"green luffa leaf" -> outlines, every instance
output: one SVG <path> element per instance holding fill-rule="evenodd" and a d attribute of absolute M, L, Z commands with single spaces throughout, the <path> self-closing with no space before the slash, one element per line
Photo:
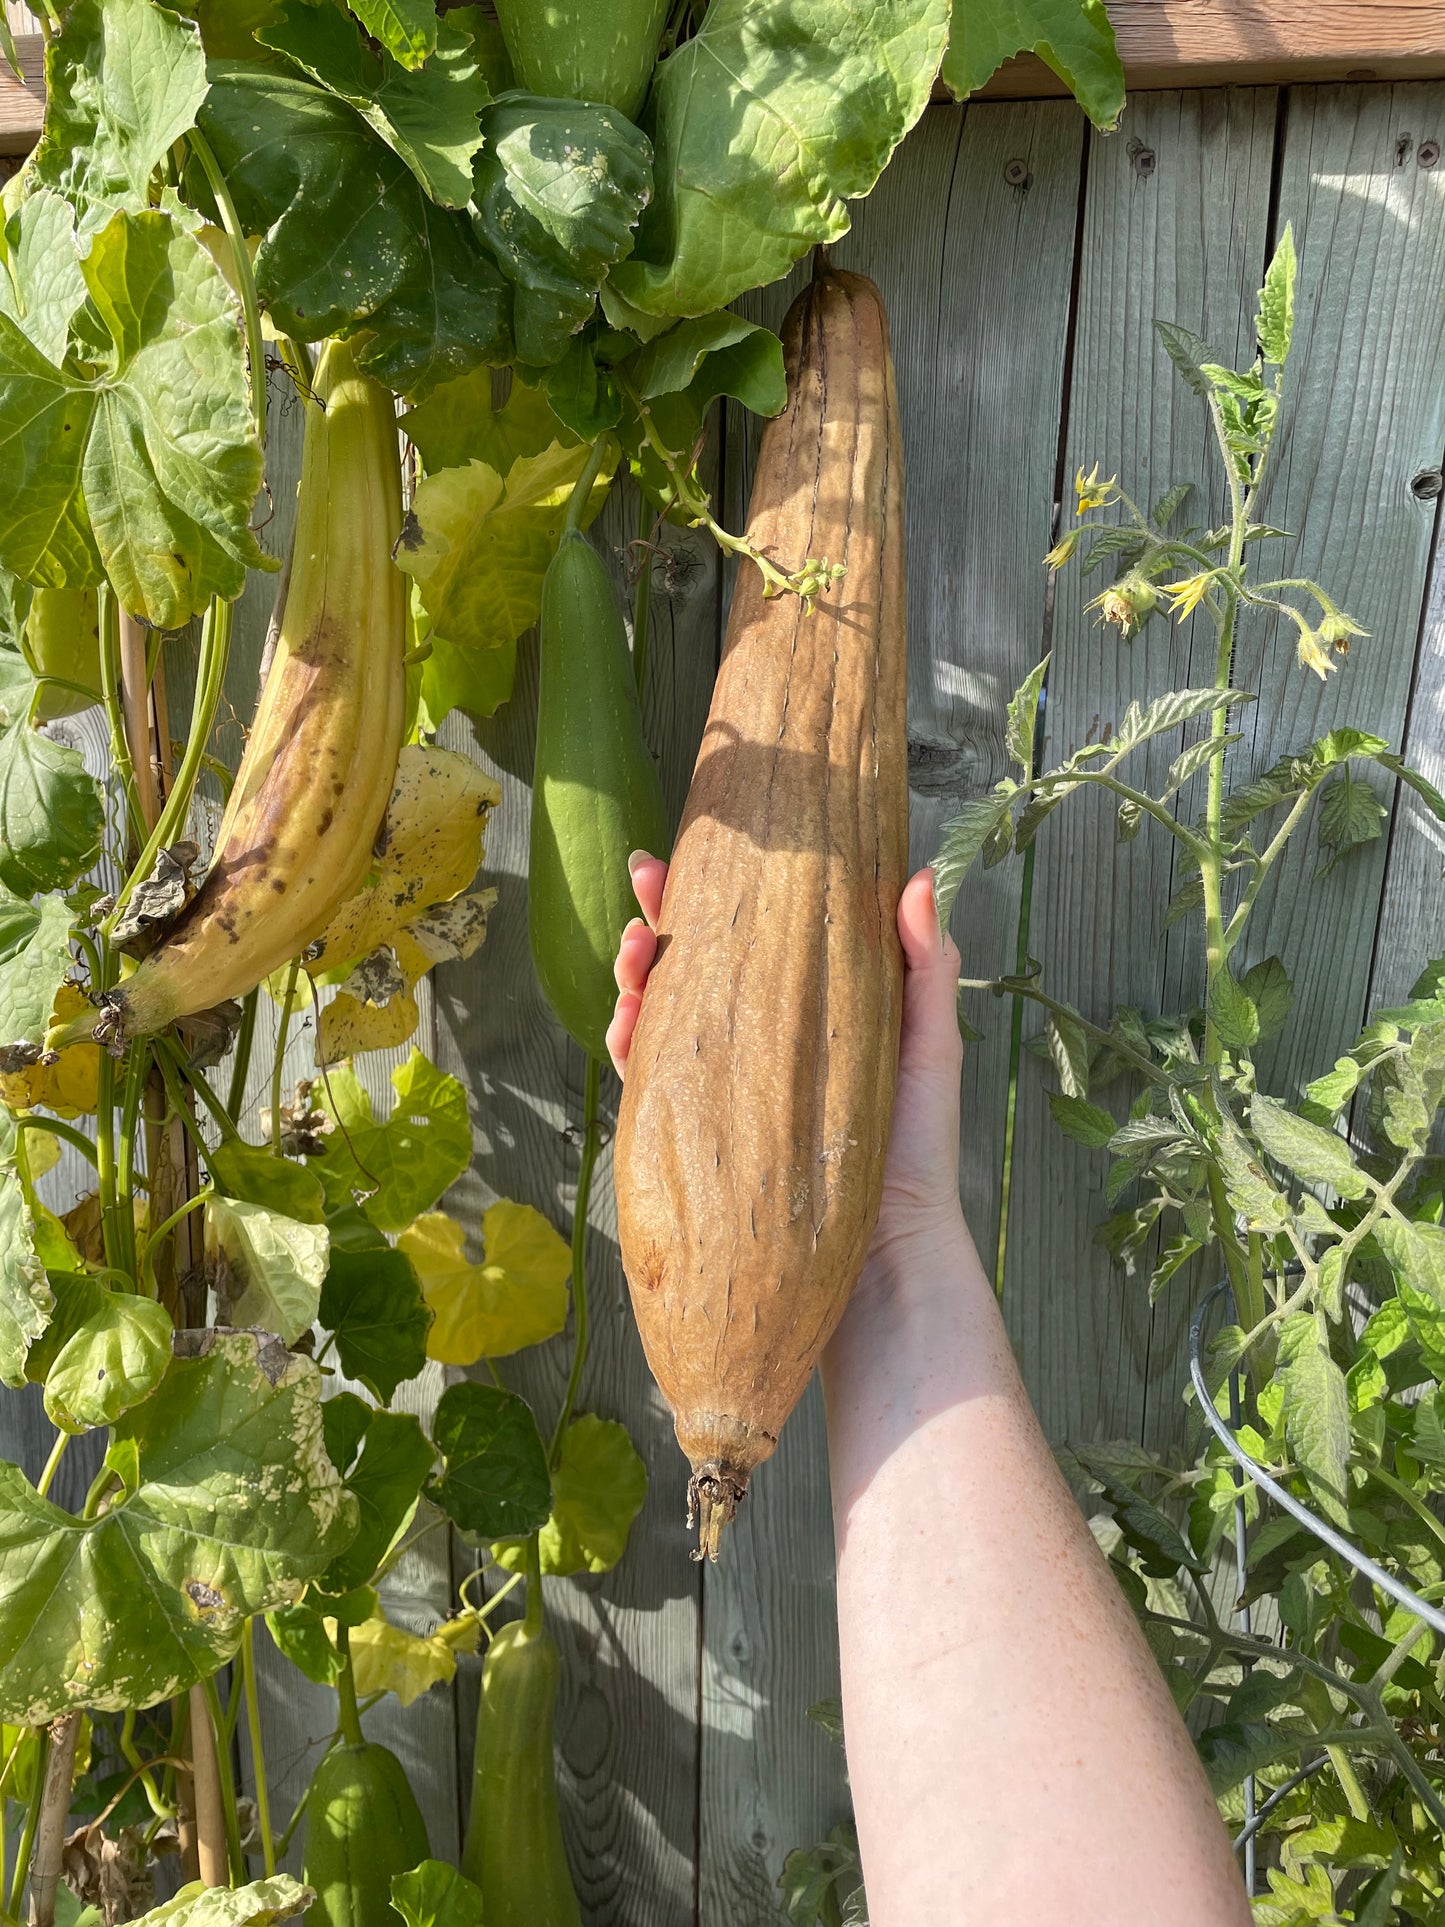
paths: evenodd
<path fill-rule="evenodd" d="M 1102 0 L 968 0 L 954 7 L 948 50 L 942 66 L 942 79 L 958 100 L 978 90 L 1006 60 L 1024 51 L 1035 53 L 1068 87 L 1096 125 L 1107 130 L 1117 126 L 1124 104 L 1125 81 L 1113 30 Z"/>
<path fill-rule="evenodd" d="M 0 727 L 0 883 L 20 897 L 72 886 L 100 854 L 104 817 L 100 786 L 85 770 L 80 753 L 41 734 L 21 715 Z"/>
<path fill-rule="evenodd" d="M 347 0 L 350 9 L 366 30 L 405 69 L 419 69 L 428 61 L 440 42 L 437 15 L 433 0 Z"/>
<path fill-rule="evenodd" d="M 197 26 L 149 0 L 72 0 L 46 49 L 46 111 L 43 131 L 32 162 L 36 182 L 66 197 L 76 208 L 82 234 L 96 230 L 118 210 L 138 212 L 148 205 L 152 173 L 174 143 L 193 123 L 206 90 L 205 58 Z"/>
<path fill-rule="evenodd" d="M 31 1346 L 45 1333 L 55 1305 L 44 1265 L 35 1249 L 35 1225 L 22 1185 L 14 1170 L 0 1171 L 0 1381 L 15 1389 L 26 1383 L 26 1362 Z"/>
<path fill-rule="evenodd" d="M 849 229 L 846 201 L 869 193 L 893 151 L 927 104 L 949 26 L 947 0 L 878 0 L 864 8 L 848 0 L 713 0 L 697 33 L 659 67 L 645 118 L 655 151 L 656 196 L 642 223 L 635 254 L 612 271 L 610 284 L 625 302 L 651 315 L 702 315 L 780 277 L 811 246 L 836 240 Z"/>
<path fill-rule="evenodd" d="M 170 1364 L 172 1328 L 169 1316 L 159 1302 L 131 1293 L 111 1290 L 83 1273 L 56 1274 L 54 1318 L 37 1351 L 44 1353 L 44 1402 L 47 1415 L 58 1429 L 75 1434 L 111 1423 L 151 1394 Z M 36 1376 L 37 1360 L 32 1353 L 28 1375 Z"/>
<path fill-rule="evenodd" d="M 284 0 L 274 21 L 256 35 L 261 42 L 284 53 L 313 80 L 352 107 L 408 166 L 426 193 L 441 206 L 464 208 L 471 194 L 473 157 L 483 142 L 478 114 L 492 100 L 471 35 L 437 18 L 429 5 L 426 10 L 436 37 L 435 51 L 418 72 L 410 71 L 387 52 L 373 53 L 360 39 L 353 24 L 333 8 L 310 5 L 306 0 Z"/>
<path fill-rule="evenodd" d="M 69 909 L 59 896 L 44 896 L 31 903 L 0 892 L 0 1042 L 39 1044 L 50 1021 L 56 995 L 70 967 L 69 933 L 71 920 Z"/>
<path fill-rule="evenodd" d="M 546 1453 L 530 1407 L 517 1394 L 466 1380 L 449 1388 L 439 1401 L 433 1422 L 433 1438 L 444 1462 L 441 1475 L 427 1486 L 428 1496 L 469 1536 L 482 1541 L 523 1536 L 544 1526 L 550 1512 L 551 1488 Z"/>
<path fill-rule="evenodd" d="M 314 1584 L 326 1594 L 342 1594 L 366 1583 L 413 1513 L 423 1484 L 433 1468 L 434 1450 L 414 1416 L 381 1411 L 372 1417 L 366 1429 L 359 1459 L 347 1475 L 346 1484 L 359 1503 L 359 1527 L 355 1538 L 337 1556 Z"/>
<path fill-rule="evenodd" d="M 636 224 L 652 195 L 652 154 L 648 140 L 617 111 L 585 102 L 548 100 L 514 92 L 485 110 L 481 118 L 485 144 L 475 164 L 473 197 L 478 228 L 515 290 L 513 329 L 519 359 L 543 367 L 557 360 L 594 311 L 597 292 L 609 271 L 632 251 Z"/>
<path fill-rule="evenodd" d="M 382 1231 L 399 1231 L 432 1206 L 469 1165 L 473 1140 L 464 1086 L 415 1051 L 391 1074 L 396 1103 L 386 1120 L 375 1119 L 369 1097 L 349 1066 L 331 1072 L 324 1106 L 343 1128 L 331 1134 L 324 1157 L 312 1163 L 336 1204 L 350 1202 L 351 1191 L 367 1192 L 366 1209 L 369 1220 Z"/>
<path fill-rule="evenodd" d="M 552 1483 L 551 1513 L 539 1536 L 543 1574 L 568 1575 L 586 1570 L 594 1574 L 610 1570 L 623 1557 L 631 1525 L 647 1496 L 647 1470 L 622 1423 L 585 1414 L 568 1425 Z M 524 1570 L 524 1554 L 521 1545 L 503 1543 L 493 1549 L 499 1564 L 511 1571 Z"/>
<path fill-rule="evenodd" d="M 480 1890 L 460 1872 L 444 1862 L 425 1859 L 413 1870 L 393 1876 L 391 1884 L 391 1904 L 407 1927 L 482 1927 L 483 1902 Z"/>
<path fill-rule="evenodd" d="M 389 1403 L 398 1386 L 421 1371 L 426 1361 L 425 1342 L 432 1318 L 415 1271 L 405 1254 L 385 1245 L 377 1250 L 355 1251 L 333 1250 L 317 1313 L 322 1325 L 335 1334 L 340 1362 L 346 1375 L 366 1385 L 382 1403 Z"/>
<path fill-rule="evenodd" d="M 74 242 L 74 211 L 68 202 L 46 189 L 36 189 L 5 223 L 5 264 L 0 273 L 0 311 L 11 315 L 44 358 L 57 365 L 63 360 L 71 321 L 85 298 L 86 288 Z"/>
<path fill-rule="evenodd" d="M 259 548 L 248 522 L 262 476 L 262 453 L 254 432 L 236 303 L 205 247 L 161 211 L 118 215 L 94 237 L 80 268 L 89 297 L 72 332 L 72 352 L 61 369 L 46 361 L 9 318 L 0 316 L 0 450 L 13 462 L 15 514 L 0 530 L 0 560 L 24 579 L 47 586 L 77 586 L 96 581 L 103 563 L 124 609 L 156 628 L 175 628 L 206 606 L 212 595 L 237 596 L 248 568 L 275 567 Z"/>
<path fill-rule="evenodd" d="M 117 1423 L 109 1458 L 124 1482 L 100 1517 L 82 1521 L 40 1497 L 15 1466 L 0 1466 L 0 1713 L 10 1721 L 37 1725 L 80 1705 L 105 1710 L 148 1706 L 213 1673 L 234 1654 L 246 1617 L 292 1602 L 356 1530 L 356 1503 L 344 1490 L 322 1442 L 318 1371 L 312 1362 L 245 1332 L 192 1335 L 194 1354 L 176 1357 L 156 1392 Z"/>
<path fill-rule="evenodd" d="M 225 171 L 244 226 L 262 237 L 254 263 L 259 292 L 278 328 L 307 342 L 333 334 L 362 336 L 358 357 L 366 370 L 402 393 L 419 398 L 436 386 L 483 364 L 510 360 L 510 290 L 463 214 L 434 206 L 405 162 L 345 100 L 297 74 L 249 62 L 211 62 L 211 88 L 199 120 Z"/>

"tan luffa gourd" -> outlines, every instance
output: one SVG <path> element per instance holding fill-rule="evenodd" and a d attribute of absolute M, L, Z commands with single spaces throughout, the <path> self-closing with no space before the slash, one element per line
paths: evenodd
<path fill-rule="evenodd" d="M 796 299 L 784 327 L 789 405 L 764 431 L 749 515 L 749 541 L 791 568 L 810 556 L 844 564 L 846 572 L 809 614 L 795 595 L 765 598 L 760 572 L 741 564 L 714 695 L 662 902 L 658 950 L 631 1049 L 617 1131 L 615 1171 L 621 1250 L 648 1362 L 674 1414 L 678 1438 L 694 1469 L 688 1496 L 708 1554 L 804 1389 L 854 1287 L 878 1213 L 898 1054 L 902 966 L 895 914 L 907 867 L 906 639 L 901 438 L 886 316 L 875 285 L 856 275 L 825 271 Z"/>

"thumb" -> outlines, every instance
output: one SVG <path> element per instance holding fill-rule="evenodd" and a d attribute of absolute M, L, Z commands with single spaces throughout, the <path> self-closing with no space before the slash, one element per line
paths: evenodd
<path fill-rule="evenodd" d="M 949 1059 L 960 1042 L 957 1021 L 957 988 L 961 959 L 953 939 L 940 933 L 932 869 L 923 869 L 914 875 L 899 898 L 898 927 L 906 965 L 903 995 L 903 1050 L 907 1061 L 936 1064 L 945 1050 Z"/>

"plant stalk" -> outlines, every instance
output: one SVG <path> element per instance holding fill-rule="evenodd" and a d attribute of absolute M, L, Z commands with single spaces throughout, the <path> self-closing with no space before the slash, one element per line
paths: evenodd
<path fill-rule="evenodd" d="M 564 1434 L 572 1415 L 585 1365 L 589 1342 L 589 1310 L 586 1271 L 586 1251 L 591 1181 L 601 1138 L 598 1120 L 601 1061 L 589 1055 L 585 1075 L 583 1137 L 573 1215 L 571 1250 L 572 1264 L 571 1280 L 575 1320 L 573 1359 L 563 1402 L 554 1430 L 548 1460 L 554 1471 L 560 1459 Z"/>

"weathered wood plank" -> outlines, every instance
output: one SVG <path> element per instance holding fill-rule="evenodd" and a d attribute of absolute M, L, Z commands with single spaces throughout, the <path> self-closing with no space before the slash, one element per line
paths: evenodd
<path fill-rule="evenodd" d="M 1445 73 L 1445 45 L 1435 0 L 1406 0 L 1406 4 L 1382 4 L 1377 0 L 1151 0 L 1108 0 L 1107 10 L 1117 38 L 1129 92 L 1285 81 L 1367 81 Z M 982 91 L 982 97 L 1049 97 L 1068 90 L 1039 58 L 1024 56 L 1005 64 Z"/>
<path fill-rule="evenodd" d="M 625 1420 L 648 1467 L 652 1486 L 621 1565 L 601 1578 L 548 1582 L 548 1609 L 563 1650 L 564 1682 L 557 1731 L 569 1855 L 589 1927 L 679 1927 L 692 1920 L 697 1838 L 698 1576 L 690 1561 L 681 1499 L 683 1466 L 665 1409 L 644 1364 L 616 1253 L 609 1156 L 603 1154 L 594 1177 L 589 1266 L 593 1336 L 580 1407 Z M 515 695 L 493 720 L 478 727 L 455 715 L 444 734 L 449 745 L 473 753 L 503 784 L 503 800 L 490 829 L 486 876 L 501 891 L 487 942 L 473 961 L 438 971 L 439 1061 L 466 1079 L 476 1101 L 478 1149 L 472 1172 L 456 1187 L 448 1206 L 474 1231 L 486 1204 L 500 1194 L 534 1204 L 565 1230 L 573 1202 L 577 1153 L 565 1133 L 580 1120 L 583 1063 L 546 1007 L 531 965 L 527 929 L 526 868 L 536 694 L 536 643 L 522 644 Z M 683 563 L 655 596 L 646 716 L 674 818 L 680 810 L 700 736 L 716 661 L 716 572 L 710 544 L 702 536 L 668 529 L 664 543 Z M 506 1361 L 505 1380 L 534 1400 L 544 1422 L 560 1402 L 568 1364 L 561 1345 Z M 621 490 L 596 533 L 613 560 L 636 531 L 635 496 Z M 471 1749 L 469 1680 L 464 1682 L 458 1744 L 465 1764 Z M 609 1126 L 615 1114 L 616 1085 L 608 1073 L 602 1103 Z"/>
<path fill-rule="evenodd" d="M 1038 561 L 1049 540 L 1083 122 L 1075 108 L 1063 105 L 930 110 L 833 257 L 879 281 L 890 315 L 905 442 L 910 611 L 909 735 L 913 861 L 926 862 L 960 797 L 984 792 L 1006 769 L 1000 722 L 1004 702 L 1040 652 L 1047 582 Z M 837 1691 L 833 1550 L 821 1401 L 813 1391 L 791 1421 L 775 1462 L 761 1471 L 719 1566 L 706 1572 L 701 1919 L 711 1927 L 767 1915 L 786 1852 L 820 1838 L 845 1810 L 840 1758 L 806 1721 L 806 1706 Z M 967 1212 L 985 1250 L 994 1243 L 1008 1056 L 1006 1015 L 966 1064 L 963 1184 Z M 1015 870 L 990 871 L 961 908 L 958 925 L 979 971 L 1011 967 L 1019 895 Z M 760 425 L 730 418 L 728 519 L 741 527 Z M 804 263 L 785 286 L 752 298 L 747 312 L 775 327 L 808 270 Z"/>
<path fill-rule="evenodd" d="M 1274 95 L 1252 92 L 1149 96 L 1131 106 L 1131 144 L 1096 137 L 1091 145 L 1065 469 L 1066 508 L 1073 513 L 1072 475 L 1097 460 L 1147 503 L 1175 481 L 1193 479 L 1211 504 L 1222 485 L 1205 456 L 1198 408 L 1155 343 L 1154 317 L 1174 318 L 1231 353 L 1247 341 L 1248 305 L 1263 262 L 1274 124 Z M 1126 1287 L 1092 1237 L 1104 1215 L 1104 1160 L 1061 1136 L 1049 1116 L 1038 1064 L 1027 1054 L 1021 1066 L 1014 1205 L 1004 1309 L 1030 1389 L 1050 1437 L 1141 1436 L 1151 1366 L 1151 1319 L 1141 1291 Z M 1117 846 L 1113 812 L 1088 795 L 1072 798 L 1039 832 L 1029 948 L 1043 963 L 1043 986 L 1099 1021 L 1127 1001 L 1157 1013 L 1165 995 L 1161 925 L 1172 886 L 1170 850 L 1150 834 Z M 1047 759 L 1054 761 L 1111 726 L 1127 705 L 1190 681 L 1189 636 L 1157 620 L 1130 646 L 1098 628 L 1083 605 L 1108 577 L 1081 579 L 1076 566 L 1058 576 L 1047 714 Z M 1180 743 L 1164 741 L 1139 758 L 1141 780 L 1159 779 Z"/>
<path fill-rule="evenodd" d="M 1367 1007 L 1369 1011 L 1398 1003 L 1407 996 L 1424 962 L 1445 955 L 1445 890 L 1440 885 L 1445 866 L 1445 830 L 1421 798 L 1403 784 L 1396 795 Z M 1432 580 L 1422 631 L 1404 752 L 1407 761 L 1439 789 L 1445 789 L 1445 547 L 1437 524 Z"/>
<path fill-rule="evenodd" d="M 1437 507 L 1434 491 L 1445 437 L 1445 314 L 1438 295 L 1445 276 L 1445 174 L 1419 164 L 1419 139 L 1445 123 L 1445 85 L 1303 90 L 1291 98 L 1279 199 L 1280 218 L 1293 220 L 1302 266 L 1289 396 L 1273 480 L 1262 507 L 1267 520 L 1297 532 L 1297 542 L 1272 545 L 1279 572 L 1316 578 L 1370 633 L 1326 684 L 1298 666 L 1293 625 L 1248 624 L 1241 639 L 1244 687 L 1258 687 L 1262 698 L 1244 721 L 1253 771 L 1345 722 L 1376 732 L 1397 747 L 1403 742 Z M 1321 854 L 1312 831 L 1279 864 L 1257 906 L 1242 966 L 1275 952 L 1295 978 L 1298 1014 L 1260 1063 L 1261 1081 L 1287 1093 L 1331 1063 L 1365 1018 L 1387 848 L 1384 839 L 1350 855 L 1325 879 L 1316 879 Z M 1402 969 L 1424 958 L 1425 932 L 1411 939 L 1396 922 L 1391 943 Z M 1427 709 L 1414 730 L 1416 752 L 1433 747 Z M 1380 773 L 1376 786 L 1388 802 L 1392 784 Z"/>

